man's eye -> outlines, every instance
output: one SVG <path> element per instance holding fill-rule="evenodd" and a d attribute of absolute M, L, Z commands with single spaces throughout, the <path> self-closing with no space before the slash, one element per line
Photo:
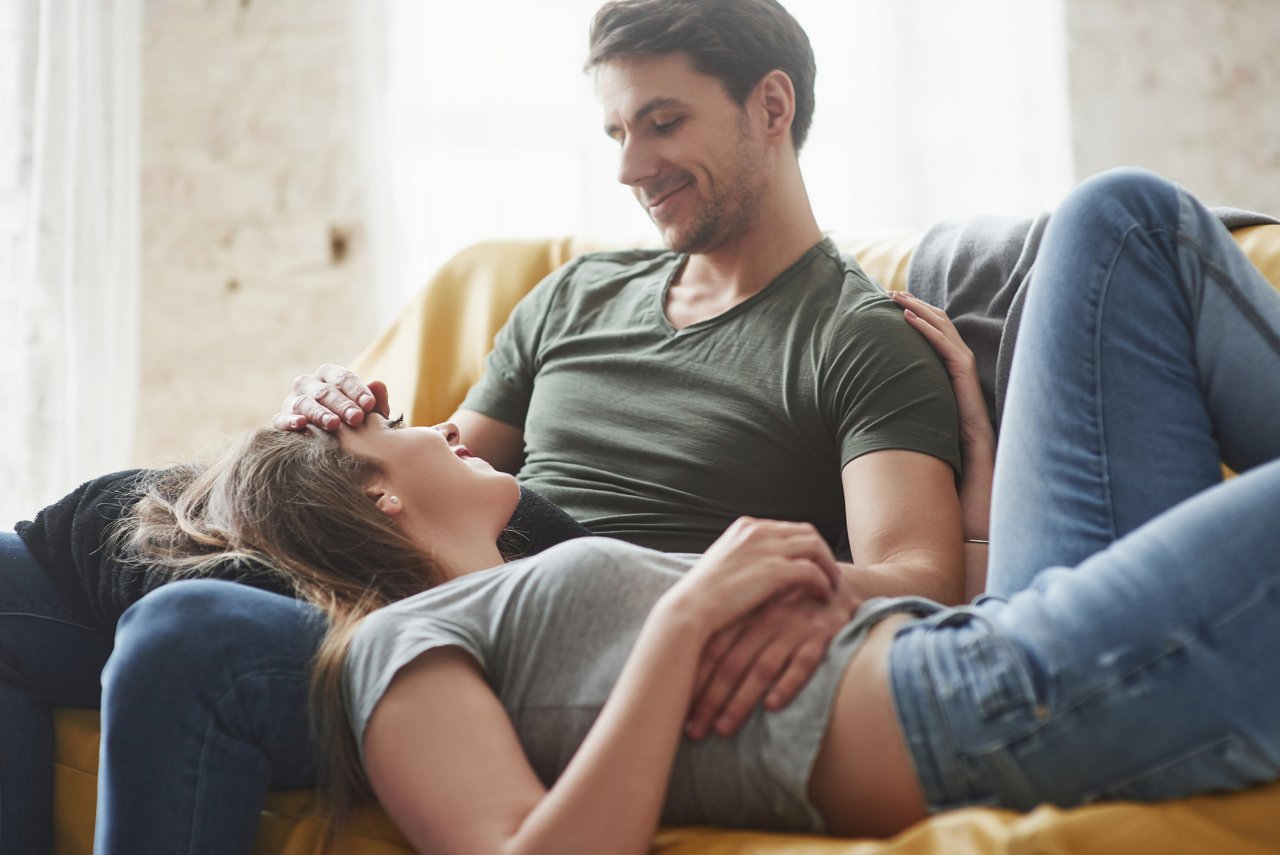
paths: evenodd
<path fill-rule="evenodd" d="M 684 118 L 678 118 L 667 122 L 659 123 L 654 126 L 655 132 L 661 135 L 670 135 L 682 122 Z"/>

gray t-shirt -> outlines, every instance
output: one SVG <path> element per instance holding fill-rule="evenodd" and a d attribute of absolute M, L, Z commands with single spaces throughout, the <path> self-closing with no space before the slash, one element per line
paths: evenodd
<path fill-rule="evenodd" d="M 516 308 L 497 337 L 484 374 L 461 405 L 523 429 L 526 448 L 520 483 L 546 496 L 595 533 L 669 551 L 702 552 L 740 515 L 812 522 L 833 545 L 846 530 L 841 468 L 858 455 L 885 449 L 906 449 L 938 457 L 960 470 L 957 417 L 951 382 L 929 343 L 905 323 L 900 309 L 828 240 L 822 240 L 758 294 L 715 317 L 675 331 L 664 314 L 665 294 L 687 257 L 670 252 L 636 251 L 582 256 L 541 282 Z"/>
<path fill-rule="evenodd" d="M 546 786 L 552 786 L 582 742 L 615 683 L 652 605 L 698 557 L 666 554 L 603 538 L 585 538 L 564 543 L 535 556 L 467 576 L 372 613 L 359 628 L 347 658 L 346 685 L 350 719 L 361 750 L 367 721 L 397 671 L 428 650 L 456 646 L 475 658 L 508 714 L 531 765 Z M 809 774 L 826 728 L 839 678 L 870 624 L 885 612 L 866 608 L 836 636 L 817 671 L 791 705 L 777 712 L 754 711 L 734 738 L 682 739 L 671 776 L 661 822 L 670 825 L 700 824 L 782 831 L 822 831 L 823 822 L 806 797 Z M 909 608 L 916 600 L 883 601 L 890 609 Z"/>

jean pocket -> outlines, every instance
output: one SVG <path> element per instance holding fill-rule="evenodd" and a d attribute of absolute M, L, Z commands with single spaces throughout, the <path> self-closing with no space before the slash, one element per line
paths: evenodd
<path fill-rule="evenodd" d="M 1240 790 L 1275 780 L 1280 773 L 1276 765 L 1250 741 L 1237 734 L 1229 734 L 1224 737 L 1217 737 L 1197 747 L 1154 760 L 1136 772 L 1132 770 L 1124 779 L 1106 787 L 1091 797 L 1101 799 L 1151 801 L 1180 798 L 1211 791 L 1229 791 Z"/>
<path fill-rule="evenodd" d="M 959 646 L 957 658 L 958 669 L 981 720 L 988 720 L 1017 711 L 1034 710 L 1037 702 L 1034 689 L 1035 683 L 1026 657 L 1014 641 L 983 626 L 976 635 L 966 640 Z"/>

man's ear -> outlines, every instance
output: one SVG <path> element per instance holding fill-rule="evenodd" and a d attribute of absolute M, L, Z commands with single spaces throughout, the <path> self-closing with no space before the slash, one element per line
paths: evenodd
<path fill-rule="evenodd" d="M 775 69 L 764 76 L 757 85 L 757 97 L 764 108 L 767 119 L 766 132 L 771 139 L 788 138 L 795 115 L 795 90 L 789 75 L 779 69 Z"/>

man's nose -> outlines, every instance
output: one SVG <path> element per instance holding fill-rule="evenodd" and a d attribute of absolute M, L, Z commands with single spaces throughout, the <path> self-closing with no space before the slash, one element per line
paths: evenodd
<path fill-rule="evenodd" d="M 635 187 L 658 173 L 658 159 L 651 148 L 631 138 L 624 141 L 621 147 L 617 180 L 622 184 Z"/>

